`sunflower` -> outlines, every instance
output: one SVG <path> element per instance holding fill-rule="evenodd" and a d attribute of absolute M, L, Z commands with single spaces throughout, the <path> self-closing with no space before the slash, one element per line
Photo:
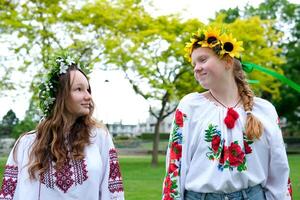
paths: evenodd
<path fill-rule="evenodd" d="M 206 31 L 204 33 L 205 37 L 205 41 L 207 42 L 203 43 L 202 47 L 209 47 L 211 48 L 218 44 L 220 40 L 220 30 L 216 29 L 218 28 L 208 27 Z"/>
<path fill-rule="evenodd" d="M 194 45 L 198 40 L 194 38 L 192 38 L 191 37 L 190 42 L 187 42 L 185 48 L 184 47 L 185 53 L 186 51 L 185 57 L 188 58 L 189 62 L 191 59 L 191 55 L 193 48 Z"/>
<path fill-rule="evenodd" d="M 233 38 L 232 34 L 226 35 L 228 34 L 222 34 L 222 36 L 220 38 L 221 41 L 223 46 L 222 50 L 220 54 L 223 55 L 226 53 L 228 53 L 233 59 L 234 57 L 238 58 L 240 57 L 240 53 L 244 50 L 242 46 L 243 42 L 241 41 L 237 41 L 236 38 Z"/>

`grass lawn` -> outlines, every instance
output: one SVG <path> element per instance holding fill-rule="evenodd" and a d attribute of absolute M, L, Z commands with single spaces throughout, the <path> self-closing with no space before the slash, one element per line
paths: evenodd
<path fill-rule="evenodd" d="M 152 168 L 149 163 L 151 159 L 150 156 L 120 156 L 120 162 L 121 168 L 124 181 L 125 193 L 126 199 L 131 200 L 141 200 L 139 199 L 148 200 L 155 200 L 161 198 L 162 183 L 165 169 L 164 159 L 163 155 L 159 158 L 160 162 L 159 166 L 156 168 Z M 291 170 L 291 177 L 293 188 L 294 200 L 300 199 L 300 154 L 296 155 L 289 155 L 288 157 Z M 3 170 L 6 160 L 6 158 L 0 158 L 0 186 L 2 182 L 2 178 Z"/>

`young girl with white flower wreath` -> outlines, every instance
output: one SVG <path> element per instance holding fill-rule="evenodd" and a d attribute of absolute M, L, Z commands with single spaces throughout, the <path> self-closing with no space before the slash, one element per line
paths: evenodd
<path fill-rule="evenodd" d="M 289 182 L 289 166 L 281 131 L 278 125 L 278 117 L 274 106 L 269 102 L 254 95 L 247 82 L 243 70 L 243 66 L 238 58 L 243 50 L 241 42 L 236 40 L 232 35 L 212 27 L 205 27 L 196 32 L 186 46 L 187 57 L 191 62 L 194 68 L 194 76 L 201 86 L 207 90 L 206 92 L 188 94 L 181 100 L 176 111 L 168 148 L 166 161 L 167 167 L 163 190 L 163 200 L 225 200 L 229 199 L 240 200 L 244 199 L 253 200 L 284 200 L 291 199 L 291 186 Z"/>
<path fill-rule="evenodd" d="M 92 200 L 123 200 L 124 198 L 122 179 L 119 167 L 117 153 L 108 130 L 102 125 L 95 121 L 92 117 L 94 106 L 91 94 L 91 88 L 82 64 L 66 54 L 64 52 L 49 63 L 49 72 L 40 87 L 39 97 L 41 110 L 43 111 L 44 117 L 38 125 L 35 131 L 30 132 L 23 135 L 19 138 L 9 156 L 5 168 L 2 186 L 0 192 L 0 200 L 67 200 L 76 199 L 81 200 L 85 199 Z"/>

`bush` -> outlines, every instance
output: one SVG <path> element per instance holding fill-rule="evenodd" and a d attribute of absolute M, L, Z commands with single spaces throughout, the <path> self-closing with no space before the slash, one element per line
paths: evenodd
<path fill-rule="evenodd" d="M 298 144 L 300 147 L 300 137 L 284 137 L 284 142 L 288 144 L 286 145 L 291 145 Z"/>
<path fill-rule="evenodd" d="M 139 139 L 146 140 L 151 140 L 151 142 L 154 138 L 154 133 L 143 133 L 139 136 L 138 137 Z M 169 133 L 160 133 L 160 140 L 168 140 L 169 138 Z"/>

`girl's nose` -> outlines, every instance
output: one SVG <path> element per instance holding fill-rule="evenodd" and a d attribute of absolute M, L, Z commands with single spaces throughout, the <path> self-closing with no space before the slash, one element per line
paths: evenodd
<path fill-rule="evenodd" d="M 91 95 L 87 90 L 86 93 L 84 97 L 84 98 L 89 100 L 93 97 Z"/>
<path fill-rule="evenodd" d="M 194 68 L 195 73 L 197 71 L 198 72 L 202 70 L 203 69 L 201 65 L 200 64 L 196 64 Z"/>

